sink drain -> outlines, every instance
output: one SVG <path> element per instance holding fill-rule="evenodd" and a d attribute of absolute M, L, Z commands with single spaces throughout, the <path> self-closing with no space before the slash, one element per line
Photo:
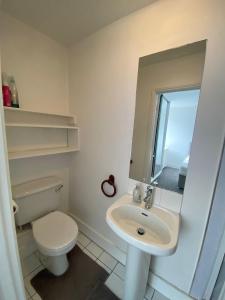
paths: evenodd
<path fill-rule="evenodd" d="M 140 226 L 137 230 L 137 233 L 140 235 L 144 235 L 145 234 L 145 230 L 141 227 Z"/>

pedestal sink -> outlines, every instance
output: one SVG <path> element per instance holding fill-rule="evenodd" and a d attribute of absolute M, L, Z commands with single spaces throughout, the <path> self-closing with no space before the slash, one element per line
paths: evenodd
<path fill-rule="evenodd" d="M 145 293 L 148 277 L 151 255 L 164 256 L 170 255 L 175 252 L 177 244 L 179 232 L 180 218 L 178 214 L 158 206 L 154 206 L 149 209 L 145 209 L 143 204 L 137 204 L 132 201 L 132 196 L 128 195 L 125 195 L 114 203 L 107 211 L 106 216 L 106 220 L 111 229 L 120 237 L 128 243 L 128 251 L 126 263 L 126 269 L 124 295 L 124 300 L 143 300 Z"/>

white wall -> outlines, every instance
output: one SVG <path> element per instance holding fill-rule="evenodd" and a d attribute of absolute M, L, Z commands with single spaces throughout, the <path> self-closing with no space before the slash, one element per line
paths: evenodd
<path fill-rule="evenodd" d="M 150 6 L 116 22 L 94 34 L 73 47 L 70 52 L 70 103 L 71 111 L 76 111 L 81 128 L 81 152 L 74 158 L 71 173 L 71 211 L 95 230 L 108 239 L 113 238 L 113 234 L 104 222 L 106 209 L 121 195 L 127 191 L 128 186 L 129 162 L 131 150 L 138 62 L 139 57 L 208 38 L 205 69 L 192 147 L 189 169 L 181 212 L 182 218 L 181 232 L 177 251 L 173 256 L 155 259 L 152 266 L 154 272 L 165 280 L 182 290 L 189 292 L 200 251 L 213 191 L 225 127 L 224 117 L 225 105 L 224 99 L 225 89 L 224 80 L 225 60 L 224 51 L 225 29 L 224 25 L 225 9 L 225 2 L 221 0 L 214 1 L 208 0 L 160 0 Z M 111 173 L 115 175 L 118 188 L 118 195 L 112 199 L 106 198 L 101 194 L 100 183 Z"/>
<path fill-rule="evenodd" d="M 19 94 L 20 104 L 22 108 L 45 112 L 68 113 L 68 50 L 61 45 L 26 25 L 0 11 L 0 43 L 1 51 L 2 71 L 15 76 L 16 81 Z M 16 184 L 44 176 L 57 175 L 62 178 L 64 183 L 62 209 L 67 210 L 68 206 L 69 177 L 70 155 L 59 155 L 10 161 L 10 167 L 11 183 Z"/>
<path fill-rule="evenodd" d="M 28 26 L 0 11 L 0 40 L 2 67 L 2 71 L 6 72 L 10 75 L 14 75 L 18 90 L 21 108 L 30 109 L 38 111 L 62 113 L 68 113 L 68 56 L 67 49 L 56 42 Z"/>
<path fill-rule="evenodd" d="M 194 105 L 184 106 L 175 101 L 176 102 L 171 102 L 170 107 L 168 121 L 165 146 L 167 150 L 166 149 L 165 166 L 179 169 L 184 159 L 189 155 L 193 134 L 196 115 L 197 109 L 197 104 Z"/>

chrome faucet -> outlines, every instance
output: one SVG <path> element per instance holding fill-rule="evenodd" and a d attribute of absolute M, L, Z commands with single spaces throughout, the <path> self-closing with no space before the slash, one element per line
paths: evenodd
<path fill-rule="evenodd" d="M 146 197 L 144 198 L 145 206 L 146 209 L 150 209 L 153 205 L 154 197 L 155 188 L 157 184 L 158 183 L 154 183 L 150 185 L 147 188 Z"/>

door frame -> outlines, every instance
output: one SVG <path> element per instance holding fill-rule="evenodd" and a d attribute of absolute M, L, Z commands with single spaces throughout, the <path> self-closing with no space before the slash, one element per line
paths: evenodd
<path fill-rule="evenodd" d="M 4 112 L 2 102 L 2 93 L 0 89 L 0 164 L 1 168 L 0 177 L 0 263 L 1 267 L 0 278 L 0 300 L 26 300 L 23 280 L 16 235 L 14 216 L 13 212 L 12 203 L 11 185 L 10 182 L 8 158 L 6 139 L 5 129 Z M 1 80 L 1 74 L 0 76 L 0 82 Z M 0 69 L 1 71 L 1 64 Z"/>
<path fill-rule="evenodd" d="M 225 252 L 225 229 L 224 227 L 224 232 L 218 251 L 211 274 L 208 284 L 205 291 L 204 298 L 206 300 L 210 300 L 210 298 L 213 292 L 214 286 L 215 288 L 216 283 L 220 270 L 224 258 Z M 221 291 L 221 297 L 224 293 L 224 290 Z M 223 299 L 222 297 L 221 299 Z"/>
<path fill-rule="evenodd" d="M 151 181 L 153 181 L 161 174 L 162 170 L 162 169 L 156 174 L 155 175 L 153 174 L 155 170 L 153 170 L 155 162 L 156 157 L 156 153 L 158 141 L 158 129 L 160 121 L 160 117 L 162 105 L 163 98 L 167 103 L 166 114 L 166 130 L 164 131 L 163 138 L 163 149 L 165 146 L 167 129 L 169 114 L 170 107 L 170 103 L 166 98 L 163 93 L 159 93 L 158 95 L 157 93 L 158 101 L 157 118 L 156 122 L 156 126 L 154 136 L 154 143 L 152 157 L 151 177 Z M 164 158 L 164 154 L 163 152 L 163 156 Z"/>
<path fill-rule="evenodd" d="M 218 278 L 221 266 L 222 265 L 225 254 L 225 227 L 221 230 L 223 230 L 223 233 L 218 250 L 211 273 L 206 289 L 204 295 L 204 299 L 206 300 L 210 300 L 214 288 L 216 284 L 217 278 Z M 223 287 L 223 289 L 221 291 L 220 298 L 218 299 L 223 299 L 225 298 L 221 298 L 224 294 L 225 296 L 225 287 Z M 225 152 L 225 142 L 224 140 L 223 152 Z M 223 153 L 222 156 L 224 155 Z"/>
<path fill-rule="evenodd" d="M 214 191 L 211 206 L 204 238 L 198 263 L 196 267 L 195 273 L 190 291 L 190 295 L 195 298 L 207 300 L 210 300 L 212 293 L 216 283 L 217 278 L 219 274 L 221 265 L 225 254 L 225 222 L 223 217 L 223 213 L 225 205 L 223 199 L 225 188 L 223 184 L 225 171 L 225 139 L 221 150 L 220 159 Z M 204 277 L 201 275 L 204 274 Z M 221 293 L 222 296 L 222 290 Z"/>

